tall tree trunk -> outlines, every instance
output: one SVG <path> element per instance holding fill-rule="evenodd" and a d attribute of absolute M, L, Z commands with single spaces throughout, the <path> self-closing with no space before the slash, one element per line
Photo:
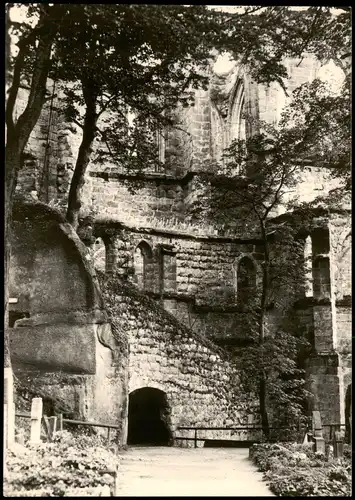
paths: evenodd
<path fill-rule="evenodd" d="M 264 343 L 265 337 L 265 328 L 266 310 L 269 279 L 269 249 L 265 225 L 265 220 L 260 220 L 260 225 L 264 249 L 264 257 L 262 283 L 262 291 L 260 304 L 259 327 L 259 344 L 261 347 Z M 268 417 L 266 400 L 267 398 L 267 383 L 265 371 L 263 369 L 260 374 L 259 397 L 260 411 L 261 419 L 264 435 L 268 439 L 270 434 Z"/>
<path fill-rule="evenodd" d="M 73 226 L 74 230 L 77 230 L 79 223 L 79 219 L 80 209 L 82 205 L 82 192 L 85 182 L 85 174 L 90 161 L 93 143 L 96 135 L 96 128 L 98 116 L 96 110 L 97 94 L 91 90 L 90 82 L 83 82 L 82 85 L 86 108 L 83 130 L 83 135 L 78 154 L 74 172 L 71 182 L 68 199 L 68 205 L 66 217 L 69 223 Z"/>

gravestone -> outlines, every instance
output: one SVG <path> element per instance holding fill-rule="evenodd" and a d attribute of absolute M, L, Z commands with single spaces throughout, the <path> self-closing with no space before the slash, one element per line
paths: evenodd
<path fill-rule="evenodd" d="M 334 450 L 334 458 L 340 458 L 343 456 L 344 448 L 344 433 L 341 431 L 335 431 L 334 436 L 333 444 Z"/>
<path fill-rule="evenodd" d="M 31 424 L 30 443 L 36 444 L 41 442 L 41 422 L 42 418 L 43 406 L 42 398 L 33 398 L 31 406 Z"/>
<path fill-rule="evenodd" d="M 313 411 L 312 414 L 312 428 L 314 447 L 314 451 L 316 452 L 320 452 L 325 454 L 325 441 L 323 437 L 321 420 L 320 413 L 319 411 Z"/>

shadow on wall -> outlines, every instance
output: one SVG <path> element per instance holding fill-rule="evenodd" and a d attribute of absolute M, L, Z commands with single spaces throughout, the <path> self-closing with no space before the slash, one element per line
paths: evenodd
<path fill-rule="evenodd" d="M 168 423 L 170 411 L 166 395 L 164 392 L 154 388 L 145 387 L 133 391 L 129 396 L 128 421 L 128 430 L 127 445 L 169 446 L 173 437 Z"/>

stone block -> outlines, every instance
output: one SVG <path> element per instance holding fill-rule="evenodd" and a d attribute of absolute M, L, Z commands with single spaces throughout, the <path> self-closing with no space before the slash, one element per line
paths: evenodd
<path fill-rule="evenodd" d="M 40 325 L 32 327 L 21 327 L 9 329 L 10 339 L 10 347 L 12 355 L 12 360 L 14 364 L 37 368 L 53 370 L 61 370 L 65 372 L 94 374 L 96 369 L 95 351 L 97 342 L 96 331 L 97 325 L 90 324 L 84 325 L 69 325 L 64 323 L 53 325 Z"/>
<path fill-rule="evenodd" d="M 325 456 L 325 441 L 323 437 L 313 437 L 314 445 L 314 451 L 316 452 L 323 453 Z"/>

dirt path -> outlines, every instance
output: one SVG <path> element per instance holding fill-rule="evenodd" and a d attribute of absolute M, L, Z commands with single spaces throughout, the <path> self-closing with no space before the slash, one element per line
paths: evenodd
<path fill-rule="evenodd" d="M 248 449 L 207 448 L 197 449 L 188 449 L 165 447 L 138 447 L 132 447 L 122 455 L 119 496 L 260 496 L 274 496 L 262 480 L 262 475 L 248 459 Z"/>

